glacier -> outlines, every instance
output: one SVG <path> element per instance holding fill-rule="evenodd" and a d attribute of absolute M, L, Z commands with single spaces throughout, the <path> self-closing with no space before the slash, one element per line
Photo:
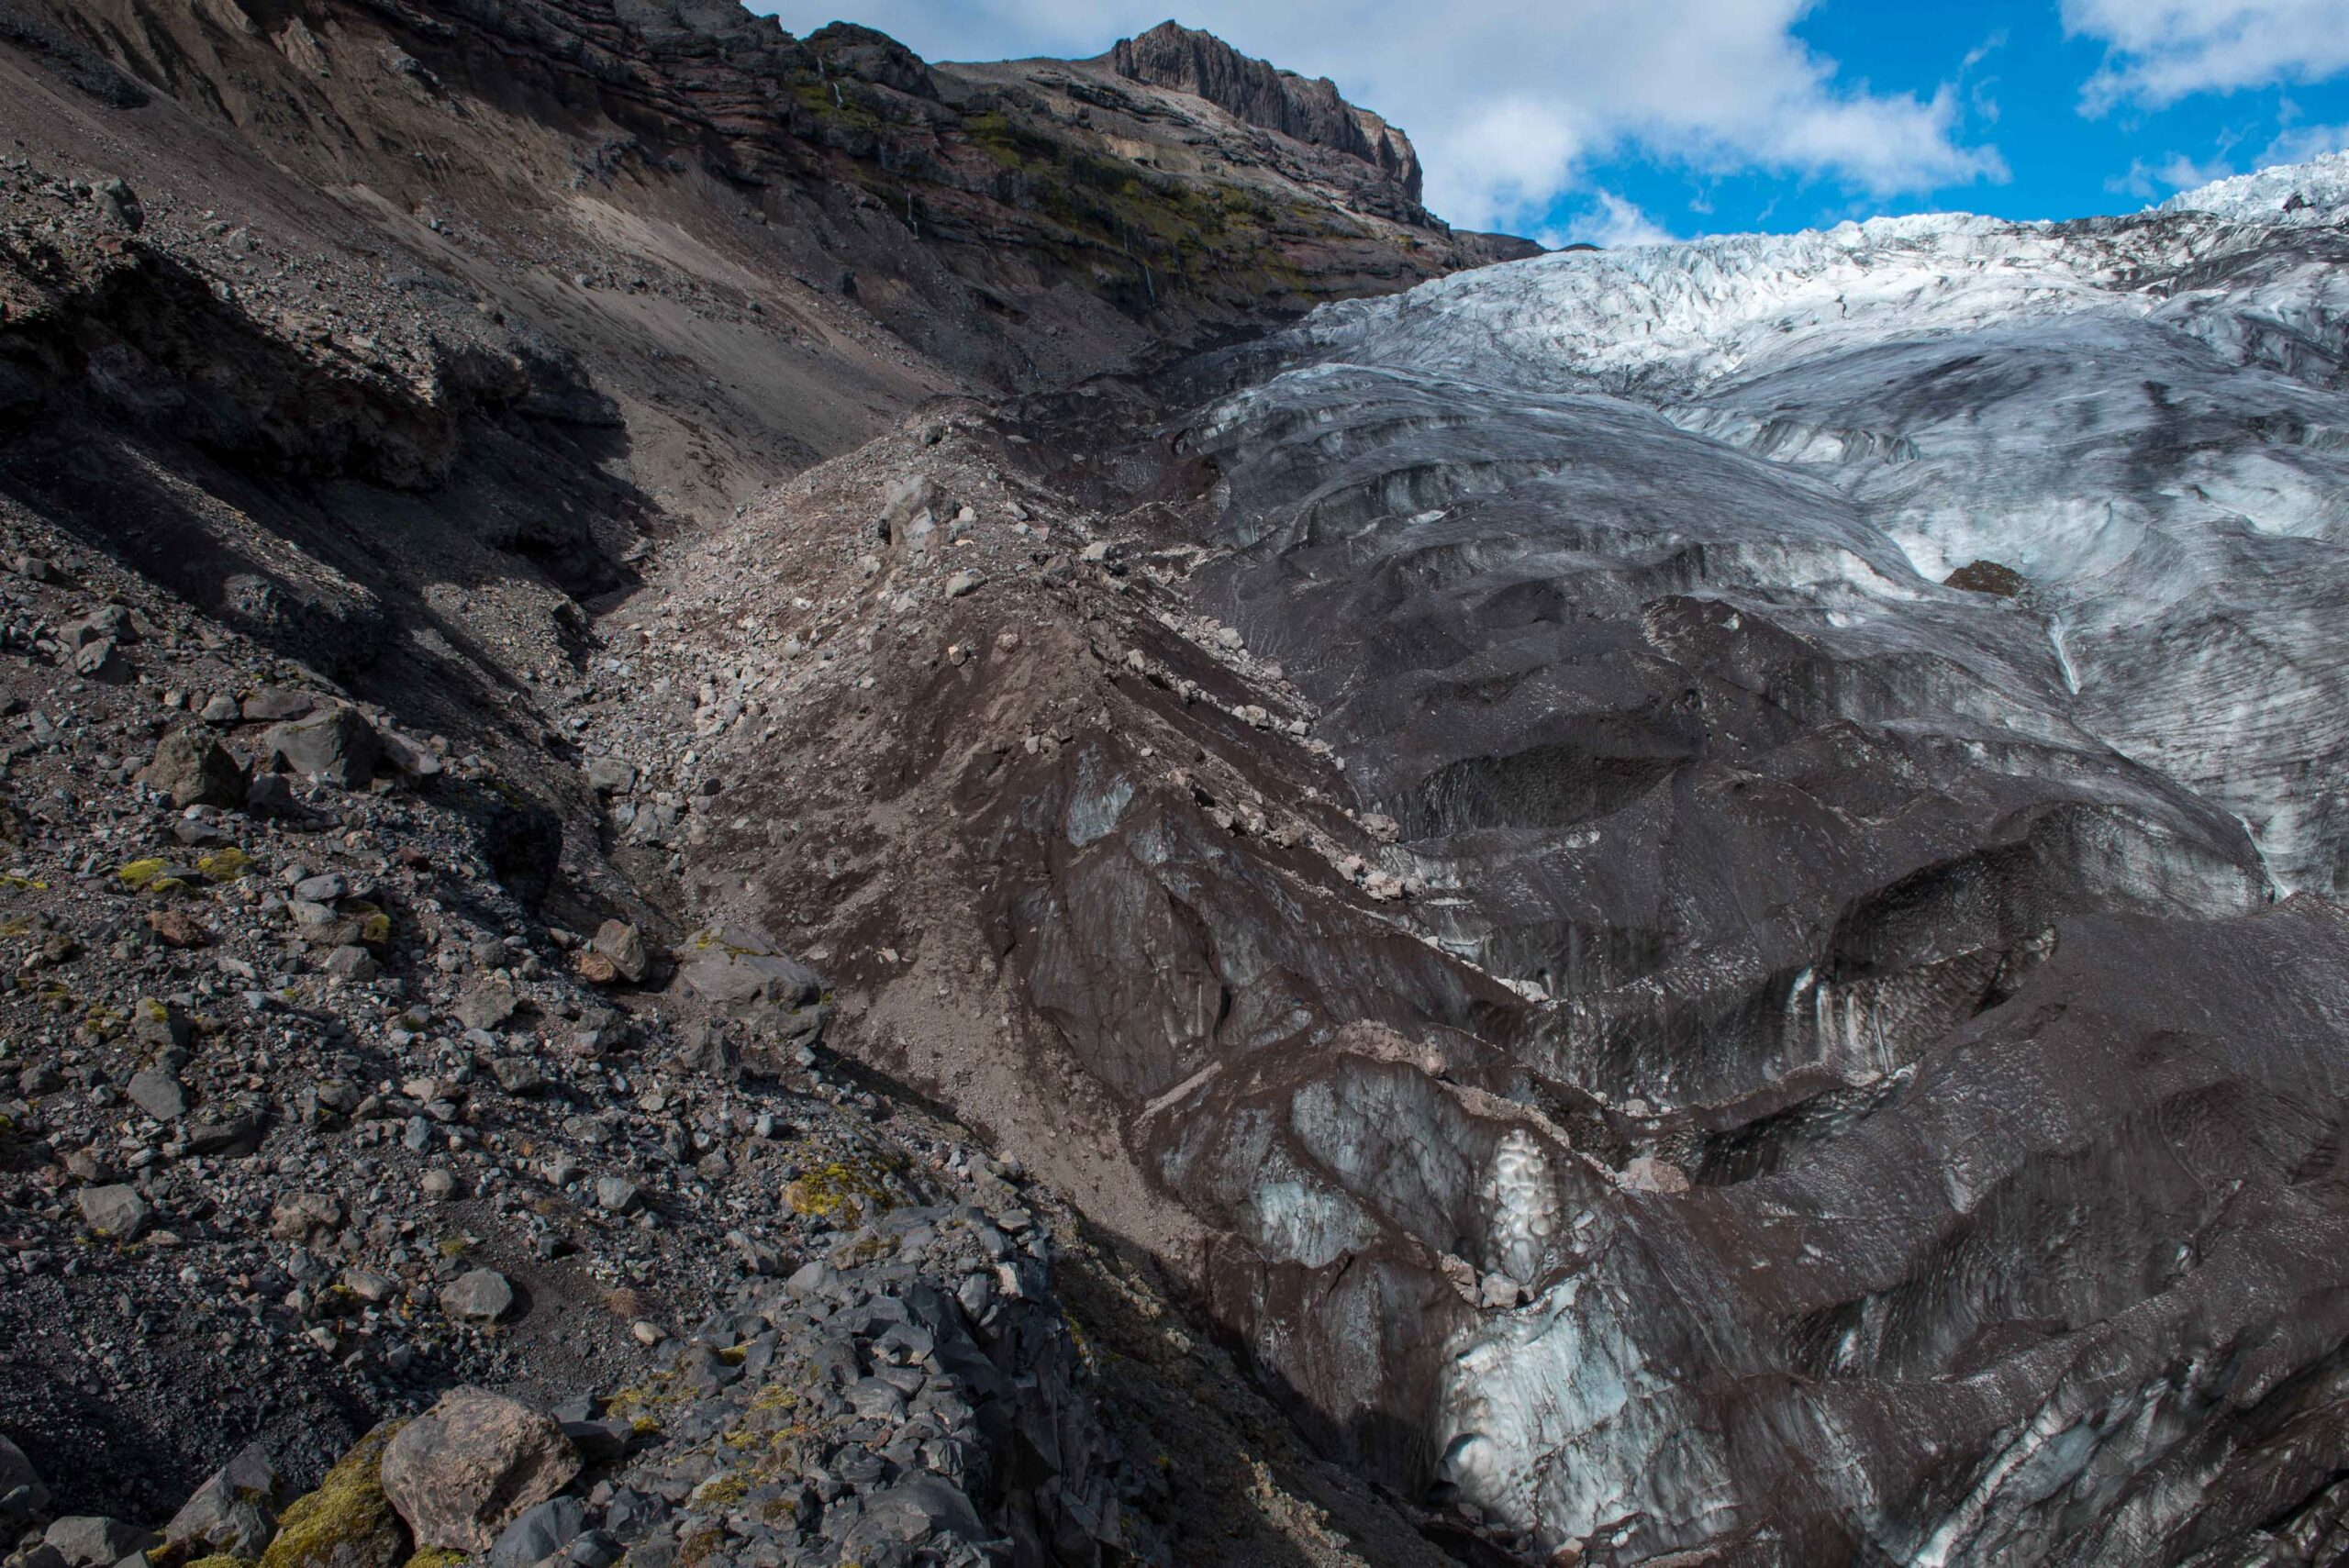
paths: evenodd
<path fill-rule="evenodd" d="M 1357 807 L 1397 825 L 1379 863 L 1416 897 L 1393 916 L 1478 980 L 1264 961 L 1232 984 L 1277 984 L 1315 1049 L 1244 1048 L 1158 1102 L 1142 1135 L 1165 1186 L 1227 1230 L 1214 1304 L 1342 1445 L 1554 1562 L 2319 1562 L 2344 1543 L 2349 1230 L 2340 1154 L 2349 1125 L 2348 951 L 2349 556 L 2349 156 L 2215 184 L 2130 217 L 2050 224 L 1936 215 L 1512 262 L 1344 305 L 1174 373 L 1171 449 L 1207 484 L 1189 517 L 1185 592 L 1301 694 Z"/>

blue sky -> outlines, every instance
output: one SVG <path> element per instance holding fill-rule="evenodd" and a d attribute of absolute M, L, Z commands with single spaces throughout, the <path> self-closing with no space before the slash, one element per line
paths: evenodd
<path fill-rule="evenodd" d="M 2349 0 L 751 0 L 803 33 L 839 15 L 887 30 L 932 60 L 1092 54 L 1172 15 L 1288 68 L 1324 75 L 1411 133 L 1429 168 L 1429 205 L 1456 224 L 1612 243 L 1753 229 L 1788 230 L 1876 214 L 1953 208 L 2030 218 L 2131 210 L 2207 179 L 2349 146 Z"/>

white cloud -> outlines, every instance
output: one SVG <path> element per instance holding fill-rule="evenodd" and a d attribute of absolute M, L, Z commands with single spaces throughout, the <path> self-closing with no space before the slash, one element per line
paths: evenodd
<path fill-rule="evenodd" d="M 2257 161 L 2259 167 L 2306 162 L 2321 155 L 2349 150 L 2349 125 L 2298 125 L 2286 128 L 2264 151 Z"/>
<path fill-rule="evenodd" d="M 2224 92 L 2286 82 L 2313 82 L 2349 69 L 2349 0 L 2062 0 L 2066 30 L 2105 42 L 2108 60 L 2083 90 L 2083 108 L 2100 115 L 2124 101 L 2161 107 L 2199 92 Z"/>
<path fill-rule="evenodd" d="M 1966 144 L 1959 93 L 1949 84 L 1930 95 L 1877 92 L 1843 77 L 1792 33 L 1809 0 L 1458 0 L 1441 7 L 1407 0 L 1191 0 L 1179 17 L 1289 69 L 1333 77 L 1348 95 L 1405 128 L 1423 154 L 1431 207 L 1467 228 L 1531 225 L 1578 185 L 1588 160 L 1623 150 L 1717 173 L 1749 170 L 1833 181 L 1876 198 L 2006 175 L 1995 149 Z M 1169 0 L 864 0 L 856 16 L 933 59 L 1094 53 L 1164 18 Z M 840 0 L 752 0 L 777 9 L 785 27 L 804 33 L 830 17 Z"/>
<path fill-rule="evenodd" d="M 1611 249 L 1675 242 L 1676 237 L 1656 223 L 1634 203 L 1612 192 L 1602 189 L 1594 191 L 1592 206 L 1563 228 L 1547 228 L 1533 237 L 1553 250 L 1577 241 Z"/>
<path fill-rule="evenodd" d="M 2136 158 L 2124 176 L 2106 181 L 2106 189 L 2119 194 L 2147 200 L 2178 190 L 2196 188 L 2232 175 L 2238 172 L 2224 157 L 2199 162 L 2182 154 L 2173 153 L 2157 161 Z"/>

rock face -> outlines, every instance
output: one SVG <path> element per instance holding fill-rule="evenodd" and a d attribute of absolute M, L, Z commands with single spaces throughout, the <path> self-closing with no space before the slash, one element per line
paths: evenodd
<path fill-rule="evenodd" d="M 383 1490 L 422 1547 L 485 1552 L 523 1512 L 558 1494 L 580 1469 L 579 1454 L 554 1422 L 522 1405 L 473 1389 L 458 1389 L 398 1433 L 383 1453 Z"/>
<path fill-rule="evenodd" d="M 1420 200 L 1423 176 L 1419 159 L 1407 136 L 1374 114 L 1347 103 L 1328 78 L 1309 80 L 1242 54 L 1217 37 L 1171 21 L 1113 46 L 1109 58 L 1119 75 L 1208 99 L 1247 123 L 1277 131 L 1304 143 L 1333 149 L 1369 163 L 1392 181 L 1412 204 Z"/>

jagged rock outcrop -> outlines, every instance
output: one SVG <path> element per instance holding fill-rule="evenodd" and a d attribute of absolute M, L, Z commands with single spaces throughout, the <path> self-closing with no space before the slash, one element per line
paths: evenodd
<path fill-rule="evenodd" d="M 1169 21 L 1134 38 L 1118 40 L 1109 58 L 1121 76 L 1206 98 L 1249 124 L 1281 132 L 1299 141 L 1332 149 L 1369 162 L 1393 180 L 1412 203 L 1420 200 L 1424 175 L 1408 137 L 1375 114 L 1347 103 L 1328 78 L 1308 79 L 1244 55 L 1216 36 Z"/>

